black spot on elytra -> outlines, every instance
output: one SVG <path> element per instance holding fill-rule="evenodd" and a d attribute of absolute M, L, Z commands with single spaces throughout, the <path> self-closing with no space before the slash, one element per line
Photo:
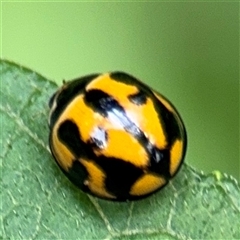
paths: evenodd
<path fill-rule="evenodd" d="M 168 146 L 170 146 L 174 143 L 176 139 L 186 139 L 186 135 L 184 127 L 183 128 L 178 125 L 183 123 L 179 122 L 178 121 L 178 120 L 173 112 L 169 111 L 165 106 L 165 105 L 160 102 L 157 98 L 153 98 L 154 108 L 156 109 L 156 113 L 158 114 L 159 121 L 160 121 L 166 138 L 168 143 Z M 173 106 L 172 106 L 175 111 L 177 115 L 177 112 Z"/>
<path fill-rule="evenodd" d="M 171 178 L 170 171 L 170 153 L 168 149 L 165 149 L 161 150 L 157 148 L 152 145 L 150 145 L 149 148 L 149 152 L 151 153 L 149 170 L 158 174 L 165 177 L 166 179 L 170 179 Z"/>
<path fill-rule="evenodd" d="M 102 156 L 99 156 L 96 161 L 96 162 L 103 170 L 106 174 L 105 185 L 107 190 L 112 194 L 116 196 L 117 196 L 118 200 L 125 200 L 129 198 L 129 192 L 132 186 L 137 179 L 143 174 L 143 170 L 137 167 L 131 163 L 129 162 L 123 161 L 120 159 Z"/>
<path fill-rule="evenodd" d="M 108 134 L 106 130 L 102 128 L 97 127 L 91 134 L 91 137 L 89 143 L 93 148 L 97 148 L 100 149 L 104 148 L 107 144 L 108 138 Z"/>
<path fill-rule="evenodd" d="M 102 91 L 101 90 L 93 89 L 94 90 L 87 91 L 84 96 L 84 100 L 87 105 L 91 107 L 102 115 L 106 117 L 107 117 L 108 113 L 109 111 L 110 113 L 113 109 L 119 112 L 124 112 L 124 110 L 113 97 Z"/>
<path fill-rule="evenodd" d="M 53 127 L 57 120 L 64 110 L 72 100 L 73 99 L 78 95 L 84 92 L 85 88 L 86 85 L 92 80 L 96 78 L 99 74 L 93 74 L 91 75 L 86 76 L 76 79 L 75 79 L 64 84 L 60 90 L 60 94 L 58 91 L 53 94 L 49 101 L 49 107 L 51 108 L 53 105 L 54 100 L 56 100 L 57 105 L 50 117 L 49 125 L 50 129 Z"/>
<path fill-rule="evenodd" d="M 77 126 L 73 121 L 69 120 L 65 120 L 64 122 L 60 124 L 58 131 L 58 137 L 61 142 L 64 143 L 76 158 L 85 157 L 92 157 L 92 154 L 91 147 L 86 144 L 81 138 L 78 127 Z"/>
<path fill-rule="evenodd" d="M 129 101 L 137 105 L 141 105 L 146 104 L 147 100 L 147 97 L 145 93 L 141 91 L 137 92 L 139 93 L 133 94 L 128 96 Z"/>
<path fill-rule="evenodd" d="M 65 172 L 66 176 L 68 177 L 70 181 L 82 190 L 86 192 L 88 189 L 86 185 L 84 184 L 86 179 L 88 178 L 88 173 L 86 169 L 78 160 L 74 160 L 72 165 L 68 172 Z"/>
<path fill-rule="evenodd" d="M 144 101 L 148 100 L 147 99 L 147 97 L 151 99 L 153 101 L 154 107 L 158 115 L 159 121 L 160 122 L 164 132 L 166 138 L 169 145 L 170 146 L 174 143 L 176 139 L 182 139 L 182 138 L 186 139 L 186 132 L 184 128 L 180 129 L 178 121 L 173 113 L 169 111 L 161 101 L 159 101 L 153 93 L 153 90 L 148 86 L 136 78 L 135 77 L 123 72 L 119 71 L 115 71 L 110 74 L 110 77 L 115 80 L 123 83 L 129 85 L 134 86 L 138 88 L 139 92 L 140 93 L 135 96 L 130 96 L 130 101 L 131 101 L 136 104 L 144 104 Z M 175 112 L 179 115 L 174 107 L 172 106 Z M 169 102 L 167 99 L 165 100 Z M 146 95 L 146 100 L 145 98 Z"/>
<path fill-rule="evenodd" d="M 127 85 L 134 86 L 138 88 L 139 90 L 144 92 L 148 94 L 150 94 L 151 90 L 150 89 L 147 85 L 142 82 L 135 77 L 131 75 L 124 72 L 119 71 L 115 71 L 115 72 L 110 73 L 110 77 L 116 81 L 123 83 Z"/>

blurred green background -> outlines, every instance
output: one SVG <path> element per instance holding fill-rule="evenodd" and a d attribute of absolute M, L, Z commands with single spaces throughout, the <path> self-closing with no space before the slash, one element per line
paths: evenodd
<path fill-rule="evenodd" d="M 60 84 L 63 79 L 68 80 L 85 74 L 115 70 L 124 70 L 141 79 L 170 99 L 179 111 L 186 125 L 188 134 L 188 148 L 186 161 L 193 166 L 206 172 L 217 170 L 231 174 L 240 180 L 239 167 L 239 2 L 97 2 L 2 2 L 1 8 L 2 18 L 1 28 L 2 40 L 1 57 L 21 64 L 35 70 L 46 77 Z"/>

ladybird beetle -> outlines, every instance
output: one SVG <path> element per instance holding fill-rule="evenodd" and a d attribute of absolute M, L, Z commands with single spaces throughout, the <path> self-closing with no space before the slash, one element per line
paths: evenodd
<path fill-rule="evenodd" d="M 49 143 L 52 154 L 60 168 L 69 179 L 83 191 L 104 199 L 120 201 L 141 199 L 164 187 L 177 172 L 182 164 L 186 150 L 186 131 L 180 116 L 172 104 L 164 97 L 134 77 L 123 72 L 110 72 L 112 73 L 90 75 L 67 82 L 52 96 L 49 102 L 50 111 L 49 122 L 50 133 Z"/>

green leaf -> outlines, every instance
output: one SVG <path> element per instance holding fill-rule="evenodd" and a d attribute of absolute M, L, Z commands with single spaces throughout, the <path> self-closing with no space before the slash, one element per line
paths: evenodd
<path fill-rule="evenodd" d="M 1 102 L 0 106 L 1 116 L 1 197 L 2 201 L 1 208 L 1 229 L 0 238 L 6 239 L 154 239 L 239 239 L 240 232 L 239 228 L 240 196 L 239 184 L 232 177 L 216 172 L 207 176 L 194 170 L 185 163 L 178 175 L 173 179 L 167 187 L 155 194 L 145 199 L 134 202 L 125 202 L 121 203 L 102 200 L 89 196 L 73 186 L 58 168 L 49 151 L 48 144 L 48 100 L 52 93 L 57 89 L 56 85 L 37 73 L 8 61 L 0 60 L 1 70 Z"/>

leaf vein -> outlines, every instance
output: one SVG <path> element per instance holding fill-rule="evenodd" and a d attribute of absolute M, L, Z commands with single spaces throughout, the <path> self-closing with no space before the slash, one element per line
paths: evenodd
<path fill-rule="evenodd" d="M 39 139 L 37 135 L 32 132 L 24 123 L 20 117 L 13 112 L 10 106 L 5 107 L 1 105 L 0 106 L 0 110 L 7 114 L 19 127 L 22 130 L 26 133 L 38 144 L 42 147 L 49 152 L 50 152 L 48 145 L 47 145 L 40 139 Z"/>

